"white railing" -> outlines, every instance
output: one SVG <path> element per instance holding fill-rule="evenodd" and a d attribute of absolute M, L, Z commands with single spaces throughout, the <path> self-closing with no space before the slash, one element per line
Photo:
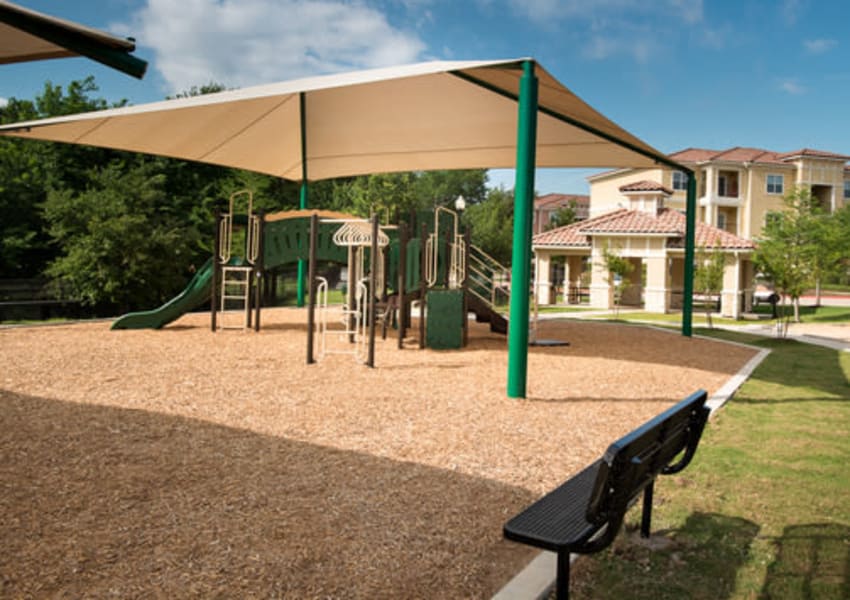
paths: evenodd
<path fill-rule="evenodd" d="M 354 308 L 344 304 L 341 308 L 330 309 L 328 303 L 328 281 L 322 277 L 317 277 L 317 297 L 319 344 L 318 359 L 322 359 L 329 354 L 345 354 L 352 355 L 358 363 L 366 363 L 368 348 L 368 333 L 367 328 L 369 321 L 367 296 L 368 291 L 363 279 L 357 282 Z M 332 336 L 336 339 L 336 343 L 330 346 L 327 339 Z M 331 327 L 332 321 L 336 325 Z"/>

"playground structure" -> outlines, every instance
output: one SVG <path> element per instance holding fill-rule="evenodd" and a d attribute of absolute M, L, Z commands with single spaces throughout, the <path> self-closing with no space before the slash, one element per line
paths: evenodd
<path fill-rule="evenodd" d="M 267 273 L 284 265 L 304 261 L 309 264 L 308 363 L 315 359 L 313 334 L 319 333 L 319 358 L 335 351 L 328 344 L 329 337 L 345 338 L 352 347 L 343 351 L 374 367 L 374 336 L 380 321 L 384 337 L 390 324 L 397 328 L 399 349 L 411 325 L 414 305 L 419 308 L 419 348 L 460 348 L 467 342 L 467 313 L 473 312 L 478 322 L 489 322 L 491 331 L 506 334 L 508 321 L 495 309 L 500 300 L 507 300 L 508 270 L 487 254 L 470 244 L 468 233 L 461 234 L 458 213 L 443 207 L 411 213 L 398 225 L 380 225 L 376 217 L 366 220 L 342 213 L 318 210 L 287 211 L 269 214 L 255 213 L 252 192 L 242 191 L 230 196 L 227 212 L 216 212 L 214 255 L 197 271 L 188 285 L 179 295 L 154 310 L 130 313 L 114 321 L 112 329 L 160 328 L 209 301 L 212 332 L 223 329 L 260 330 L 264 288 L 270 283 Z M 328 281 L 319 274 L 320 263 L 346 265 L 348 274 L 347 297 L 338 320 L 333 319 L 327 297 Z"/>

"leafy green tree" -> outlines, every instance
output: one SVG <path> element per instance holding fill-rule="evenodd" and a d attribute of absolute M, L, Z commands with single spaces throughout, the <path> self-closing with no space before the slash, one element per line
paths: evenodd
<path fill-rule="evenodd" d="M 810 233 L 812 248 L 812 271 L 815 287 L 815 306 L 821 306 L 821 287 L 823 283 L 838 275 L 841 268 L 843 259 L 849 256 L 847 238 L 848 230 L 841 227 L 842 223 L 840 214 L 828 214 L 820 208 L 820 204 L 815 202 L 810 225 Z"/>
<path fill-rule="evenodd" d="M 436 206 L 443 206 L 454 210 L 454 203 L 458 196 L 463 196 L 465 201 L 469 205 L 479 203 L 485 200 L 487 196 L 487 177 L 486 170 L 479 169 L 471 170 L 443 170 L 429 171 L 418 173 L 415 179 L 414 194 L 419 200 L 421 209 Z"/>
<path fill-rule="evenodd" d="M 704 304 L 708 328 L 713 328 L 712 315 L 710 297 L 718 294 L 722 291 L 725 262 L 725 255 L 719 246 L 709 251 L 703 245 L 697 250 L 696 265 L 694 273 L 694 289 L 707 298 Z"/>
<path fill-rule="evenodd" d="M 630 284 L 629 276 L 634 268 L 634 264 L 627 258 L 621 256 L 618 250 L 612 249 L 610 245 L 606 245 L 602 252 L 603 260 L 602 265 L 607 272 L 606 281 L 609 285 L 613 285 L 614 293 L 614 313 L 618 315 L 623 292 L 627 289 Z"/>
<path fill-rule="evenodd" d="M 500 188 L 490 190 L 485 200 L 468 207 L 463 215 L 463 222 L 471 228 L 471 242 L 482 249 L 503 264 L 510 264 L 511 258 L 513 231 L 513 216 L 514 202 L 513 193 Z"/>
<path fill-rule="evenodd" d="M 782 336 L 787 335 L 788 325 L 788 317 L 785 310 L 786 297 L 791 299 L 795 322 L 799 322 L 799 300 L 801 295 L 814 284 L 816 256 L 817 252 L 815 231 L 818 226 L 819 209 L 808 188 L 798 188 L 789 192 L 784 199 L 785 209 L 768 220 L 762 233 L 763 238 L 759 243 L 754 259 L 757 268 L 772 281 L 776 290 L 781 295 L 782 317 Z"/>
<path fill-rule="evenodd" d="M 546 228 L 548 230 L 572 224 L 577 221 L 577 204 L 573 199 L 568 205 L 560 208 L 550 217 L 550 221 Z"/>
<path fill-rule="evenodd" d="M 40 276 L 49 261 L 56 256 L 58 249 L 51 242 L 46 232 L 40 207 L 47 197 L 48 190 L 85 186 L 87 171 L 93 166 L 105 164 L 119 154 L 108 150 L 2 137 L 0 141 L 0 213 L 7 216 L 0 220 L 0 277 L 32 278 Z M 66 88 L 47 82 L 41 94 L 33 100 L 11 98 L 6 105 L 0 108 L 0 123 L 9 123 L 107 108 L 106 100 L 90 97 L 98 89 L 90 76 L 84 80 L 70 83 Z"/>
<path fill-rule="evenodd" d="M 122 310 L 157 305 L 184 286 L 197 235 L 196 231 L 186 227 L 175 211 L 163 210 L 168 204 L 164 174 L 160 173 L 155 163 L 144 163 L 128 170 L 122 163 L 115 162 L 105 167 L 90 172 L 90 184 L 83 192 L 69 189 L 51 191 L 44 205 L 44 214 L 49 226 L 49 233 L 63 249 L 63 254 L 52 262 L 47 272 L 81 301 L 102 311 Z"/>

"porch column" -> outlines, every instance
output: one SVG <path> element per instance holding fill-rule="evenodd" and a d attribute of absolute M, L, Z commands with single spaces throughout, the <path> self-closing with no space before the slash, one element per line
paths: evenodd
<path fill-rule="evenodd" d="M 715 191 L 717 174 L 715 168 L 711 166 L 707 166 L 705 172 L 705 196 L 701 199 L 705 201 L 703 218 L 703 222 L 714 226 L 716 209 L 715 198 Z"/>
<path fill-rule="evenodd" d="M 613 282 L 608 283 L 611 279 L 611 274 L 605 269 L 602 253 L 603 244 L 595 243 L 591 257 L 592 265 L 590 291 L 590 304 L 592 308 L 603 310 L 608 310 L 613 308 L 614 304 L 614 297 Z"/>
<path fill-rule="evenodd" d="M 535 289 L 538 305 L 549 305 L 554 303 L 552 301 L 553 297 L 551 290 L 552 286 L 551 281 L 551 257 L 549 253 L 544 251 L 535 251 Z"/>
<path fill-rule="evenodd" d="M 582 264 L 582 257 L 578 256 L 566 256 L 565 261 L 564 288 L 563 293 L 563 303 L 566 304 L 570 303 L 570 288 L 579 288 L 581 284 Z"/>
<path fill-rule="evenodd" d="M 740 318 L 741 294 L 741 289 L 740 284 L 741 276 L 740 259 L 738 255 L 726 255 L 723 277 L 723 289 L 721 295 L 721 316 L 730 317 L 736 319 Z"/>
<path fill-rule="evenodd" d="M 646 266 L 646 287 L 644 291 L 644 309 L 648 312 L 666 313 L 668 306 L 667 300 L 668 296 L 667 285 L 667 260 L 666 256 L 660 256 L 643 259 Z"/>

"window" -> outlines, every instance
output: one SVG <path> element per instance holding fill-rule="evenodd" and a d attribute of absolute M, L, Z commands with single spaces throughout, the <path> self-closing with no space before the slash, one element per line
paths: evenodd
<path fill-rule="evenodd" d="M 845 180 L 844 183 L 844 189 L 843 196 L 845 200 L 850 199 L 850 180 Z"/>
<path fill-rule="evenodd" d="M 766 190 L 768 194 L 783 194 L 784 190 L 784 175 L 767 175 L 767 188 Z"/>
<path fill-rule="evenodd" d="M 717 228 L 722 230 L 726 230 L 727 221 L 727 217 L 726 213 L 719 212 L 717 215 Z"/>
<path fill-rule="evenodd" d="M 722 197 L 727 197 L 727 177 L 724 175 L 718 175 L 718 195 Z"/>
<path fill-rule="evenodd" d="M 673 190 L 687 190 L 687 176 L 684 172 L 680 171 L 673 171 L 672 176 L 672 186 Z"/>

